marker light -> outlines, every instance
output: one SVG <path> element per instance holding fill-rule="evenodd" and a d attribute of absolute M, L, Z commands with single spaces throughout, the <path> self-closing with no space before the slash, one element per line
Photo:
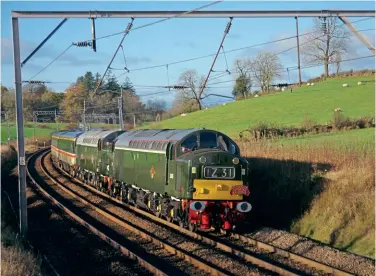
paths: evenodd
<path fill-rule="evenodd" d="M 199 158 L 200 163 L 205 163 L 206 161 L 206 157 L 202 156 Z"/>

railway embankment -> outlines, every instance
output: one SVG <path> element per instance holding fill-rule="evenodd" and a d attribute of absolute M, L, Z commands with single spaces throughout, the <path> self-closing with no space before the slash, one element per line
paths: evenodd
<path fill-rule="evenodd" d="M 2 178 L 1 201 L 1 275 L 6 276 L 14 276 L 37 275 L 43 271 L 41 266 L 42 262 L 41 258 L 29 248 L 29 245 L 24 242 L 19 238 L 18 231 L 18 219 L 17 212 L 18 208 L 17 191 L 18 181 L 16 173 L 14 169 L 17 164 L 17 153 L 14 148 L 3 145 L 1 147 L 1 180 Z"/>

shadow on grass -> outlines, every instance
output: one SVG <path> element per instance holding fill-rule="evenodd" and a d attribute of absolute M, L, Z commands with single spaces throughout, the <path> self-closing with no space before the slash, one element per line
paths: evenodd
<path fill-rule="evenodd" d="M 248 199 L 253 207 L 247 219 L 253 226 L 252 228 L 262 225 L 276 228 L 288 230 L 292 223 L 300 218 L 309 208 L 312 201 L 323 189 L 325 181 L 323 174 L 331 168 L 330 164 L 303 162 L 291 160 L 283 160 L 264 158 L 247 158 L 250 166 L 249 184 L 251 193 Z"/>

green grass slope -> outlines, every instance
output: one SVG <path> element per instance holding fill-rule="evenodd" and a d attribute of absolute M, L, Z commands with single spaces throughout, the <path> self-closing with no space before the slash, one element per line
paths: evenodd
<path fill-rule="evenodd" d="M 301 147 L 317 145 L 318 146 L 324 145 L 333 147 L 338 149 L 345 150 L 355 150 L 359 152 L 370 151 L 374 151 L 375 143 L 375 128 L 368 128 L 366 129 L 359 129 L 347 131 L 341 131 L 330 133 L 325 133 L 308 135 L 299 137 L 289 138 L 285 138 L 273 141 L 267 141 L 267 143 L 280 145 L 287 146 L 301 146 Z"/>
<path fill-rule="evenodd" d="M 50 137 L 52 133 L 57 131 L 57 125 L 54 123 L 37 123 L 35 129 L 35 133 L 36 139 Z M 34 130 L 33 123 L 24 123 L 24 138 L 33 138 Z M 8 127 L 6 123 L 1 123 L 1 143 L 6 143 L 8 138 Z M 12 141 L 17 139 L 17 132 L 15 122 L 11 122 L 9 126 L 10 137 Z M 94 124 L 89 124 L 90 127 L 95 128 L 103 127 L 106 128 L 112 128 L 116 129 L 120 126 L 116 124 L 111 125 L 109 124 L 96 123 Z M 66 129 L 69 124 L 65 123 L 59 123 L 58 128 L 59 126 L 59 130 Z"/>
<path fill-rule="evenodd" d="M 52 132 L 56 131 L 56 130 L 40 128 L 35 128 L 35 133 L 36 139 L 50 136 Z M 8 138 L 8 131 L 6 126 L 2 125 L 1 130 L 1 141 L 2 143 L 6 143 Z M 34 128 L 30 128 L 26 127 L 24 129 L 24 137 L 27 138 L 32 138 L 34 134 Z M 16 140 L 17 138 L 17 131 L 15 126 L 10 126 L 9 131 L 11 140 Z"/>
<path fill-rule="evenodd" d="M 262 122 L 266 122 L 281 125 L 300 125 L 305 117 L 309 118 L 319 123 L 326 123 L 332 119 L 334 109 L 340 107 L 346 116 L 354 117 L 365 116 L 373 116 L 375 108 L 375 91 L 374 76 L 369 77 L 352 77 L 333 79 L 318 83 L 313 86 L 304 86 L 294 89 L 293 92 L 287 91 L 231 103 L 224 106 L 217 106 L 209 109 L 191 113 L 184 117 L 179 116 L 174 118 L 157 123 L 143 126 L 143 128 L 185 128 L 204 127 L 221 131 L 233 137 L 238 135 L 238 133 L 252 125 Z M 361 86 L 356 85 L 358 81 L 371 81 Z M 347 83 L 351 86 L 347 88 L 342 87 L 343 83 Z"/>

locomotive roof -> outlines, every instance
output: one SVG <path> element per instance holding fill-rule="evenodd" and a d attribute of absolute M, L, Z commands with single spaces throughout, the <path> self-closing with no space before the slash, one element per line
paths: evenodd
<path fill-rule="evenodd" d="M 113 138 L 115 138 L 124 131 L 118 130 L 109 130 L 95 129 L 97 130 L 92 130 L 84 132 L 77 140 L 77 144 L 84 145 L 93 146 L 97 146 L 100 139 L 104 139 L 108 137 L 109 136 L 113 136 Z"/>
<path fill-rule="evenodd" d="M 179 141 L 183 138 L 192 133 L 198 131 L 205 129 L 199 128 L 193 129 L 146 129 L 134 130 L 128 131 L 120 135 L 117 140 L 115 148 L 129 148 L 131 141 L 146 141 L 150 142 L 153 141 L 162 142 Z"/>
<path fill-rule="evenodd" d="M 62 130 L 64 131 L 59 131 L 52 134 L 52 137 L 55 138 L 59 137 L 60 138 L 69 138 L 74 139 L 76 138 L 84 132 L 81 130 Z"/>

